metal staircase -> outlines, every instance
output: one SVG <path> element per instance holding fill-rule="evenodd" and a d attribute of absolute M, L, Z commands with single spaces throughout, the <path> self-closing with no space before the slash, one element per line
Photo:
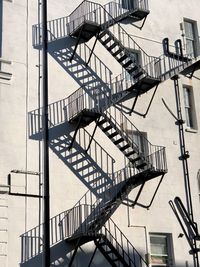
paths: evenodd
<path fill-rule="evenodd" d="M 118 114 L 115 108 L 113 116 L 112 110 L 105 110 L 105 113 L 98 114 L 102 116 L 98 126 L 108 135 L 108 126 L 112 125 L 112 131 L 116 131 L 124 140 L 130 146 L 125 149 L 120 143 L 116 144 L 123 153 L 127 154 L 128 159 L 133 162 L 133 166 L 126 166 L 122 169 L 118 171 L 114 171 L 113 164 L 113 160 L 101 147 L 94 139 L 94 136 L 89 149 L 86 153 L 88 142 L 92 138 L 84 129 L 80 129 L 78 134 L 71 150 L 69 151 L 68 147 L 72 138 L 66 130 L 66 125 L 64 135 L 55 137 L 53 132 L 55 127 L 59 127 L 66 123 L 66 118 L 75 118 L 78 114 L 76 109 L 71 110 L 71 95 L 69 98 L 53 103 L 49 107 L 49 129 L 51 138 L 50 141 L 50 147 L 66 165 L 72 169 L 75 168 L 74 172 L 90 190 L 75 206 L 75 207 L 51 220 L 52 235 L 56 237 L 56 241 L 52 243 L 52 247 L 63 240 L 75 244 L 79 241 L 79 246 L 94 239 L 96 245 L 110 263 L 111 259 L 106 251 L 106 247 L 113 248 L 113 244 L 109 238 L 108 232 L 102 233 L 104 226 L 122 202 L 133 189 L 138 186 L 142 186 L 149 180 L 164 174 L 167 172 L 165 153 L 165 148 L 154 146 L 148 143 L 149 151 L 141 151 L 134 139 L 126 133 L 126 127 L 132 131 L 137 132 L 136 136 L 140 136 L 139 132 L 127 118 L 121 114 L 119 123 L 117 121 Z M 22 235 L 22 249 L 23 253 L 22 260 L 22 266 L 42 253 L 41 247 L 37 247 L 35 243 L 37 239 L 35 236 L 40 230 L 34 229 Z M 41 133 L 40 125 L 41 113 L 39 109 L 29 113 L 30 133 L 34 138 Z M 125 266 L 130 263 L 129 257 L 125 261 L 119 254 L 119 245 L 115 244 L 112 254 L 118 257 L 112 264 L 121 264 Z M 143 266 L 138 264 L 134 260 L 130 266 Z M 91 103 L 88 97 L 81 107 L 84 110 L 84 103 Z M 120 251 L 121 256 L 128 254 L 128 251 Z M 115 142 L 117 135 L 111 137 L 111 141 Z M 104 247 L 101 241 L 109 239 Z M 100 162 L 97 156 L 99 148 L 100 150 Z M 111 169 L 105 169 L 105 161 Z M 35 246 L 39 251 L 34 252 Z M 42 225 L 35 228 L 42 228 Z M 69 109 L 72 113 L 68 113 Z M 55 237 L 51 237 L 53 241 Z"/>
<path fill-rule="evenodd" d="M 111 219 L 112 215 L 135 187 L 140 187 L 139 191 L 134 202 L 136 203 L 145 183 L 150 180 L 159 176 L 163 176 L 167 172 L 165 148 L 161 146 L 153 146 L 121 111 L 116 109 L 113 105 L 128 98 L 136 97 L 146 92 L 163 81 L 170 78 L 179 73 L 186 75 L 192 72 L 197 60 L 185 57 L 184 63 L 181 58 L 170 58 L 166 56 L 156 57 L 149 56 L 145 52 L 117 22 L 130 17 L 134 22 L 144 20 L 149 13 L 147 0 L 121 1 L 111 2 L 104 6 L 88 1 L 84 1 L 67 17 L 48 22 L 48 41 L 52 44 L 56 41 L 71 37 L 76 41 L 73 51 L 67 60 L 71 62 L 74 58 L 80 43 L 84 43 L 95 36 L 95 46 L 97 39 L 127 72 L 108 82 L 101 82 L 97 80 L 81 87 L 67 98 L 49 105 L 49 130 L 52 135 L 50 142 L 50 147 L 53 151 L 74 173 L 90 190 L 79 200 L 73 208 L 50 219 L 51 235 L 51 248 L 53 252 L 63 242 L 71 245 L 72 256 L 67 265 L 72 266 L 74 258 L 79 247 L 87 242 L 94 241 L 96 248 L 94 253 L 99 250 L 113 267 L 139 267 L 148 266 L 141 256 Z M 22 253 L 21 266 L 25 266 L 29 262 L 41 257 L 42 251 L 42 237 L 43 226 L 40 225 L 21 235 L 22 245 Z M 123 154 L 126 158 L 127 164 L 120 170 L 114 170 L 114 159 L 94 140 L 94 134 L 97 126 Z M 41 139 L 41 109 L 29 112 L 30 137 L 34 139 Z M 40 33 L 41 25 L 33 25 L 33 44 L 37 49 L 41 44 Z M 96 125 L 93 134 L 90 134 L 83 128 L 94 121 Z M 89 60 L 92 58 L 94 47 L 90 51 Z M 66 58 L 60 54 L 61 59 L 65 62 Z M 110 168 L 105 169 L 105 160 Z M 51 263 L 58 259 L 52 256 Z M 126 75 L 130 75 L 130 81 L 126 80 Z M 55 128 L 59 130 L 60 134 L 55 134 Z M 86 69 L 90 61 L 85 61 Z M 94 256 L 93 254 L 90 265 Z"/>
<path fill-rule="evenodd" d="M 98 248 L 100 251 L 112 266 L 120 266 L 141 267 L 148 266 L 145 260 L 141 256 L 135 248 L 121 231 L 118 226 L 114 223 L 112 219 L 107 220 L 105 225 L 99 229 L 88 230 L 88 226 L 92 221 L 92 217 L 90 215 L 95 209 L 95 204 L 92 205 L 88 204 L 81 204 L 81 203 L 90 201 L 93 197 L 88 191 L 77 204 L 71 209 L 61 213 L 50 219 L 51 235 L 50 237 L 52 254 L 51 253 L 52 259 L 51 258 L 52 265 L 56 260 L 53 251 L 58 249 L 59 243 L 66 242 L 73 247 L 73 254 L 71 258 L 63 258 L 64 262 L 68 262 L 68 266 L 72 265 L 74 257 L 76 254 L 78 247 L 88 242 L 93 241 L 96 246 L 94 253 L 90 261 L 90 265 Z M 42 247 L 42 241 L 39 237 L 43 230 L 42 225 L 40 225 L 24 233 L 21 237 L 22 245 L 23 249 L 22 253 L 21 266 L 26 266 L 27 262 L 31 262 L 33 264 L 42 262 L 41 255 L 43 250 Z"/>
<path fill-rule="evenodd" d="M 131 89 L 140 90 L 139 94 L 142 94 L 149 90 L 160 82 L 160 75 L 159 70 L 156 66 L 156 62 L 160 59 L 147 55 L 145 52 L 128 34 L 119 24 L 116 24 L 111 27 L 103 31 L 99 34 L 98 39 L 100 42 L 106 49 L 121 65 L 129 74 L 133 84 L 134 84 Z"/>
<path fill-rule="evenodd" d="M 101 30 L 127 18 L 131 18 L 132 22 L 143 20 L 149 13 L 148 0 L 137 0 L 125 1 L 117 0 L 117 1 L 109 3 L 105 5 L 101 5 L 91 1 L 84 1 L 68 16 L 60 18 L 50 21 L 49 20 L 47 24 L 48 34 L 48 42 L 50 43 L 54 41 L 66 38 L 68 36 L 77 37 L 81 38 L 83 42 L 87 41 L 97 34 Z M 35 24 L 37 25 L 33 25 L 33 43 L 34 47 L 38 47 L 42 45 L 41 34 L 41 25 Z M 130 4 L 126 3 L 130 1 Z"/>
<path fill-rule="evenodd" d="M 114 117 L 106 110 L 97 124 L 99 127 L 107 136 L 119 149 L 128 159 L 132 164 L 134 166 L 139 169 L 151 167 L 151 164 L 148 159 L 148 155 L 149 151 L 153 152 L 154 149 L 159 149 L 152 146 L 149 142 L 142 134 L 126 117 L 126 116 L 119 112 L 118 115 L 115 108 L 114 110 Z M 142 143 L 142 147 L 138 146 Z M 120 123 L 118 122 L 120 119 Z"/>

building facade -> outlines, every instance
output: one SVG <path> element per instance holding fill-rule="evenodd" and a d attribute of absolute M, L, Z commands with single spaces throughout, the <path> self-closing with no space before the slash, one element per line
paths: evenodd
<path fill-rule="evenodd" d="M 200 42 L 199 38 L 200 24 L 199 14 L 200 4 L 198 0 L 185 1 L 117 0 L 113 2 L 107 1 L 56 1 L 48 0 L 48 83 L 49 95 L 48 118 L 49 122 L 50 228 L 51 266 L 114 266 L 189 267 L 198 266 L 199 238 L 196 225 L 200 225 L 200 151 L 199 147 L 200 103 Z M 1 0 L 0 69 L 1 172 L 0 181 L 0 266 L 43 266 L 43 208 L 44 176 L 42 121 L 42 78 L 42 1 L 14 0 Z M 186 230 L 182 229 L 173 211 L 176 210 Z M 196 254 L 192 252 L 191 243 L 196 249 Z M 190 244 L 187 239 L 188 231 Z"/>

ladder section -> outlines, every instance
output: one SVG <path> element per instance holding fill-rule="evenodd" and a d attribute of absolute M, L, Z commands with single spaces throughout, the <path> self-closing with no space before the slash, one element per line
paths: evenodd
<path fill-rule="evenodd" d="M 115 2 L 110 2 L 105 5 L 101 5 L 94 2 L 88 1 L 84 1 L 68 16 L 55 19 L 47 22 L 48 38 L 48 42 L 51 42 L 65 38 L 69 36 L 82 39 L 83 42 L 87 41 L 97 34 L 102 28 L 108 27 L 128 17 L 132 19 L 133 22 L 143 20 L 149 13 L 148 0 L 127 0 L 123 1 L 119 0 Z M 42 44 L 41 33 L 42 31 L 41 24 L 33 25 L 33 46 L 36 48 Z"/>
<path fill-rule="evenodd" d="M 147 55 L 146 53 L 130 36 L 119 24 L 116 24 L 111 27 L 103 31 L 99 34 L 98 39 L 100 42 L 107 50 L 121 65 L 127 72 L 134 85 L 131 89 L 136 89 L 141 94 L 142 94 L 149 90 L 160 82 L 160 69 L 156 67 L 159 66 L 155 64 L 160 59 Z"/>

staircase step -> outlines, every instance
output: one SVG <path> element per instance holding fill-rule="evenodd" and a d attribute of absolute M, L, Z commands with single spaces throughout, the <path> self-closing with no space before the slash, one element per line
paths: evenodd
<path fill-rule="evenodd" d="M 140 71 L 132 76 L 135 78 L 138 78 L 145 73 L 142 72 L 144 71 Z"/>
<path fill-rule="evenodd" d="M 113 128 L 111 125 L 108 126 L 102 129 L 103 132 L 106 132 Z"/>
<path fill-rule="evenodd" d="M 103 242 L 99 242 L 99 244 L 101 247 L 106 246 L 107 246 L 107 244 L 104 240 Z"/>
<path fill-rule="evenodd" d="M 138 69 L 138 66 L 136 65 L 129 70 L 128 71 L 129 75 L 130 74 Z"/>
<path fill-rule="evenodd" d="M 117 46 L 117 43 L 113 43 L 110 47 L 107 48 L 108 51 L 110 51 Z"/>
<path fill-rule="evenodd" d="M 119 148 L 121 152 L 122 151 L 123 151 L 127 149 L 128 148 L 130 148 L 130 145 L 128 144 L 124 146 Z"/>
<path fill-rule="evenodd" d="M 77 170 L 75 171 L 80 172 L 89 168 L 89 167 L 93 167 L 93 165 L 94 164 L 90 163 L 86 165 L 84 165 L 84 166 L 77 169 Z"/>
<path fill-rule="evenodd" d="M 98 125 L 99 126 L 105 123 L 106 122 L 108 121 L 105 119 L 103 119 L 97 123 Z"/>
<path fill-rule="evenodd" d="M 108 135 L 108 139 L 109 137 L 110 139 L 118 135 L 118 132 L 114 131 L 116 132 L 111 133 L 113 134 Z"/>
<path fill-rule="evenodd" d="M 133 64 L 133 61 L 131 60 L 130 59 L 127 63 L 123 64 L 123 68 L 126 68 L 132 64 Z"/>
<path fill-rule="evenodd" d="M 112 53 L 111 52 L 112 56 L 116 57 L 117 55 L 123 51 L 120 47 L 116 52 Z"/>
<path fill-rule="evenodd" d="M 135 158 L 132 158 L 130 159 L 132 163 L 133 161 L 133 163 L 139 160 L 141 160 L 143 159 L 139 156 Z"/>
<path fill-rule="evenodd" d="M 120 63 L 124 61 L 124 60 L 128 58 L 128 56 L 126 54 L 122 56 L 122 57 L 116 60 Z"/>
<path fill-rule="evenodd" d="M 113 142 L 115 145 L 116 145 L 124 141 L 124 139 L 122 138 L 119 139 Z"/>
<path fill-rule="evenodd" d="M 112 40 L 110 36 L 106 39 L 106 40 L 101 43 L 104 45 L 105 45 L 111 41 Z"/>
<path fill-rule="evenodd" d="M 141 163 L 137 165 L 136 164 L 136 168 L 142 168 L 146 166 L 147 165 L 147 161 L 146 163 L 145 161 Z"/>
<path fill-rule="evenodd" d="M 136 153 L 137 152 L 133 150 L 125 154 L 126 157 L 128 157 Z"/>
<path fill-rule="evenodd" d="M 107 34 L 107 31 L 104 31 L 100 33 L 98 37 L 100 39 Z"/>

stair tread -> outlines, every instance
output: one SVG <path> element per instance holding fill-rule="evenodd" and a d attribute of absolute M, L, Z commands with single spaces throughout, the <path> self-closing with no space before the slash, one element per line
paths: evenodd
<path fill-rule="evenodd" d="M 106 122 L 108 121 L 105 119 L 103 119 L 97 123 L 98 125 L 99 126 L 105 123 Z"/>
<path fill-rule="evenodd" d="M 101 42 L 103 43 L 101 44 L 105 45 L 111 41 L 112 40 L 110 36 L 105 40 Z"/>
<path fill-rule="evenodd" d="M 131 158 L 131 162 L 135 162 L 139 160 L 141 160 L 143 159 L 139 156 L 135 158 Z"/>
<path fill-rule="evenodd" d="M 116 60 L 120 63 L 124 61 L 124 60 L 128 58 L 128 56 L 126 54 L 124 55 L 118 59 Z"/>
<path fill-rule="evenodd" d="M 108 51 L 110 51 L 115 47 L 117 46 L 117 43 L 113 43 L 110 47 L 107 48 Z"/>
<path fill-rule="evenodd" d="M 126 157 L 128 157 L 136 153 L 137 152 L 133 150 L 125 154 Z"/>
<path fill-rule="evenodd" d="M 108 135 L 108 139 L 109 137 L 110 139 L 116 136 L 117 134 L 118 136 L 118 132 L 114 131 L 116 132 L 111 133 L 113 134 Z"/>
<path fill-rule="evenodd" d="M 140 77 L 143 73 L 144 75 L 143 71 L 140 71 L 132 76 L 135 78 L 136 78 Z"/>
<path fill-rule="evenodd" d="M 107 33 L 107 31 L 104 31 L 100 33 L 98 37 L 99 39 L 106 35 Z"/>
<path fill-rule="evenodd" d="M 123 67 L 124 68 L 126 68 L 132 64 L 134 63 L 132 62 L 134 61 L 130 60 L 124 64 Z"/>
<path fill-rule="evenodd" d="M 136 165 L 137 168 L 141 168 L 147 165 L 147 161 L 146 163 L 145 161 L 141 163 Z"/>
<path fill-rule="evenodd" d="M 120 47 L 118 50 L 113 53 L 112 54 L 111 52 L 112 56 L 116 57 L 117 55 L 123 51 Z"/>
<path fill-rule="evenodd" d="M 130 74 L 138 69 L 138 66 L 136 65 L 129 70 L 128 71 L 129 75 Z"/>
<path fill-rule="evenodd" d="M 122 142 L 123 141 L 125 140 L 122 138 L 119 139 L 113 142 L 115 145 L 116 145 Z"/>
<path fill-rule="evenodd" d="M 103 132 L 106 132 L 113 128 L 111 125 L 108 126 L 102 129 Z"/>
<path fill-rule="evenodd" d="M 123 151 L 127 149 L 128 148 L 130 148 L 130 145 L 128 144 L 124 146 L 119 148 L 121 152 L 122 151 Z"/>

